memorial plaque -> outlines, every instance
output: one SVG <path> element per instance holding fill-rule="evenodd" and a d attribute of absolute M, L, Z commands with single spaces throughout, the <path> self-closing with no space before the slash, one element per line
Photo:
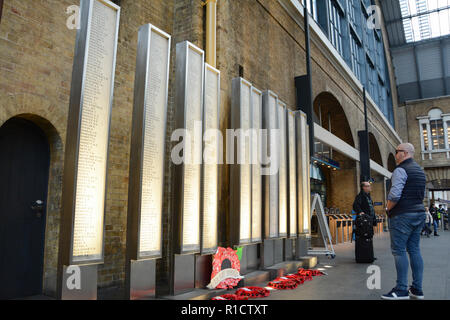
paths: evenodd
<path fill-rule="evenodd" d="M 279 191 L 279 237 L 286 237 L 287 233 L 288 209 L 288 190 L 287 167 L 287 152 L 286 133 L 287 129 L 286 122 L 286 104 L 278 100 L 278 119 L 280 132 L 279 147 Z"/>
<path fill-rule="evenodd" d="M 264 91 L 263 96 L 262 121 L 263 127 L 266 131 L 266 135 L 262 140 L 262 168 L 266 171 L 263 177 L 264 198 L 263 202 L 264 206 L 264 235 L 265 239 L 273 239 L 279 237 L 279 182 L 278 178 L 279 166 L 278 160 L 279 156 L 279 142 L 278 101 L 278 96 L 271 91 Z"/>
<path fill-rule="evenodd" d="M 297 155 L 297 188 L 298 202 L 297 200 L 298 208 L 298 234 L 308 234 L 310 231 L 310 169 L 309 146 L 308 128 L 306 114 L 300 111 L 296 112 L 296 137 L 297 145 L 296 143 Z"/>
<path fill-rule="evenodd" d="M 120 8 L 111 2 L 104 0 L 82 0 L 80 8 L 80 28 L 77 33 L 68 121 L 65 161 L 65 171 L 63 181 L 61 240 L 60 256 L 62 264 L 68 265 L 77 264 L 90 264 L 103 263 L 103 242 L 108 146 L 115 68 L 117 41 L 120 12 Z"/>
<path fill-rule="evenodd" d="M 204 156 L 202 186 L 202 207 L 201 254 L 215 253 L 217 246 L 217 232 L 218 196 L 218 164 L 220 163 L 221 151 L 221 138 L 218 134 L 219 127 L 220 87 L 220 72 L 205 62 L 204 97 L 203 122 L 204 138 Z"/>
<path fill-rule="evenodd" d="M 127 245 L 131 259 L 140 259 L 159 258 L 161 254 L 163 192 L 164 163 L 167 105 L 171 36 L 148 23 L 139 29 L 134 98 L 132 137 L 130 161 L 130 173 L 127 229 L 128 233 Z"/>
<path fill-rule="evenodd" d="M 251 233 L 252 243 L 257 243 L 262 241 L 262 177 L 260 160 L 261 162 L 261 138 L 260 131 L 262 128 L 262 92 L 252 86 L 251 91 L 251 124 L 254 134 L 252 135 L 251 148 L 252 179 L 252 194 L 251 198 L 252 208 L 252 215 L 251 219 L 252 225 L 252 229 Z"/>
<path fill-rule="evenodd" d="M 203 86 L 204 68 L 204 51 L 190 43 L 186 41 L 177 44 L 176 51 L 176 129 L 186 129 L 186 135 L 182 142 L 183 148 L 183 162 L 175 167 L 174 193 L 178 227 L 176 234 L 176 250 L 179 254 L 198 253 L 200 249 L 200 210 L 201 202 L 200 191 L 201 187 L 202 155 Z"/>
<path fill-rule="evenodd" d="M 252 187 L 251 183 L 252 171 L 251 160 L 250 156 L 251 152 L 251 84 L 247 81 L 241 78 L 236 78 L 232 80 L 232 128 L 235 129 L 235 136 L 237 136 L 237 143 L 234 143 L 234 157 L 232 166 L 231 183 L 231 203 L 233 216 L 232 229 L 234 244 L 247 244 L 251 242 L 251 199 Z"/>
<path fill-rule="evenodd" d="M 287 114 L 287 128 L 288 150 L 288 165 L 289 197 L 289 237 L 294 239 L 297 235 L 297 171 L 296 147 L 295 124 L 295 112 L 288 109 Z"/>

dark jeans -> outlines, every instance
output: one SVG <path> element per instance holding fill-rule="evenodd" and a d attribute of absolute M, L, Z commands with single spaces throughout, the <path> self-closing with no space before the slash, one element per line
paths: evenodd
<path fill-rule="evenodd" d="M 435 220 L 433 220 L 434 231 L 435 235 L 437 233 L 438 225 L 437 221 Z"/>
<path fill-rule="evenodd" d="M 422 290 L 423 268 L 423 260 L 420 251 L 420 234 L 424 225 L 426 217 L 425 213 L 421 212 L 417 213 L 407 213 L 399 214 L 393 217 L 389 218 L 389 224 L 391 243 L 391 250 L 395 260 L 395 264 L 397 272 L 397 280 L 396 289 L 404 291 L 408 290 L 408 264 L 411 265 L 413 280 L 412 286 L 418 290 Z M 408 252 L 410 261 L 408 262 L 407 252 Z"/>

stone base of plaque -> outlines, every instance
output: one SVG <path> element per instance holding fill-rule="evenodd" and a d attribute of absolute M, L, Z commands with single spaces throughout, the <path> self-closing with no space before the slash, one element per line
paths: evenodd
<path fill-rule="evenodd" d="M 284 239 L 284 261 L 290 261 L 294 259 L 294 251 L 293 253 L 294 247 L 294 243 L 295 239 Z"/>
<path fill-rule="evenodd" d="M 274 240 L 264 240 L 262 247 L 262 267 L 263 269 L 270 266 L 274 265 Z"/>
<path fill-rule="evenodd" d="M 283 261 L 284 251 L 284 239 L 278 239 L 274 240 L 274 262 L 275 264 L 280 263 Z"/>
<path fill-rule="evenodd" d="M 175 300 L 209 300 L 214 297 L 228 293 L 231 291 L 224 289 L 211 290 L 207 289 L 195 289 L 193 290 L 182 294 L 170 296 L 161 296 L 160 299 Z"/>
<path fill-rule="evenodd" d="M 258 270 L 249 273 L 245 275 L 243 279 L 239 282 L 238 287 L 261 285 L 262 283 L 266 283 L 273 279 L 270 278 L 270 272 L 266 270 Z"/>
<path fill-rule="evenodd" d="M 284 239 L 276 239 L 272 240 L 264 240 L 263 245 L 263 247 L 262 252 L 263 250 L 262 259 L 262 267 L 263 269 L 267 267 L 271 266 L 275 264 L 280 263 L 283 261 L 284 253 L 284 245 L 283 243 Z"/>
<path fill-rule="evenodd" d="M 297 239 L 296 241 L 295 248 L 296 249 L 295 254 L 296 259 L 298 259 L 301 257 L 307 256 L 308 254 L 308 250 L 310 247 L 310 237 L 307 235 L 300 235 Z"/>
<path fill-rule="evenodd" d="M 130 260 L 130 274 L 126 275 L 130 278 L 126 280 L 127 285 L 126 290 L 127 298 L 131 300 L 146 299 L 151 299 L 155 298 L 156 288 L 156 260 Z"/>
<path fill-rule="evenodd" d="M 195 255 L 191 254 L 185 255 L 174 254 L 173 285 L 172 292 L 174 296 L 186 293 L 195 289 Z"/>
<path fill-rule="evenodd" d="M 297 272 L 298 268 L 304 267 L 304 265 L 303 261 L 286 261 L 288 262 L 283 262 L 272 266 L 265 269 L 270 273 L 270 279 L 272 280 L 278 277 Z"/>
<path fill-rule="evenodd" d="M 240 270 L 241 275 L 245 275 L 253 271 L 257 270 L 259 265 L 258 252 L 258 244 L 255 244 L 251 245 L 247 245 L 242 247 L 242 256 L 240 264 L 241 269 Z"/>
<path fill-rule="evenodd" d="M 210 283 L 212 271 L 212 255 L 195 255 L 195 288 L 200 289 L 205 289 L 208 284 Z"/>
<path fill-rule="evenodd" d="M 317 257 L 315 256 L 303 256 L 305 257 L 301 257 L 298 259 L 296 260 L 300 260 L 302 263 L 302 267 L 307 269 L 310 268 L 314 268 L 317 264 Z"/>
<path fill-rule="evenodd" d="M 63 272 L 61 288 L 61 293 L 60 300 L 97 300 L 97 273 L 98 265 L 79 265 L 73 266 L 68 270 L 69 266 L 63 266 Z M 79 287 L 77 285 L 79 279 Z"/>

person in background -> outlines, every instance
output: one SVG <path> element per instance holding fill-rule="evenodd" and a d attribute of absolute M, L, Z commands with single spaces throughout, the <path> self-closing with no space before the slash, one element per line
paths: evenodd
<path fill-rule="evenodd" d="M 442 214 L 442 205 L 439 205 L 439 209 L 436 210 L 437 216 L 437 226 L 439 227 L 441 222 Z"/>
<path fill-rule="evenodd" d="M 397 279 L 396 286 L 388 293 L 381 296 L 382 299 L 391 300 L 402 300 L 411 298 L 416 299 L 424 299 L 422 288 L 423 273 L 424 265 L 420 250 L 420 234 L 423 228 L 426 217 L 423 201 L 425 193 L 425 187 L 426 179 L 424 171 L 413 159 L 415 151 L 413 145 L 409 143 L 402 143 L 396 148 L 395 157 L 397 165 L 392 175 L 392 183 L 388 198 L 386 210 L 389 218 L 389 226 L 391 242 L 391 248 L 395 261 L 395 265 L 397 272 Z M 408 289 L 408 263 L 411 267 L 413 279 L 412 286 Z M 409 263 L 408 260 L 407 251 L 409 256 Z"/>
<path fill-rule="evenodd" d="M 421 236 L 424 231 L 426 235 L 429 239 L 431 232 L 431 224 L 433 221 L 433 219 L 431 214 L 429 211 L 428 207 L 425 207 L 426 217 L 426 219 L 424 227 L 421 234 Z"/>
<path fill-rule="evenodd" d="M 367 181 L 363 181 L 360 185 L 361 189 L 360 193 L 356 196 L 353 205 L 353 211 L 358 215 L 367 215 L 372 218 L 373 226 L 377 225 L 376 217 L 372 199 L 370 194 L 371 190 L 371 184 Z M 378 259 L 374 257 L 375 260 Z"/>
<path fill-rule="evenodd" d="M 434 204 L 431 207 L 430 213 L 431 213 L 433 220 L 434 236 L 439 236 L 438 232 L 437 234 L 438 224 L 438 211 Z"/>
<path fill-rule="evenodd" d="M 448 230 L 448 209 L 442 208 L 442 213 L 444 226 L 444 230 Z"/>

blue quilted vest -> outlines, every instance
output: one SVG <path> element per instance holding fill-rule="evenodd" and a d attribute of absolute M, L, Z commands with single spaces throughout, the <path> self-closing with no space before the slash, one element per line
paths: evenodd
<path fill-rule="evenodd" d="M 407 175 L 407 180 L 403 189 L 402 194 L 400 199 L 394 207 L 389 213 L 389 216 L 393 216 L 399 214 L 410 212 L 425 212 L 423 201 L 425 193 L 425 189 L 426 179 L 424 172 L 420 166 L 411 158 L 409 158 L 398 165 L 397 168 L 402 168 L 406 171 Z"/>

